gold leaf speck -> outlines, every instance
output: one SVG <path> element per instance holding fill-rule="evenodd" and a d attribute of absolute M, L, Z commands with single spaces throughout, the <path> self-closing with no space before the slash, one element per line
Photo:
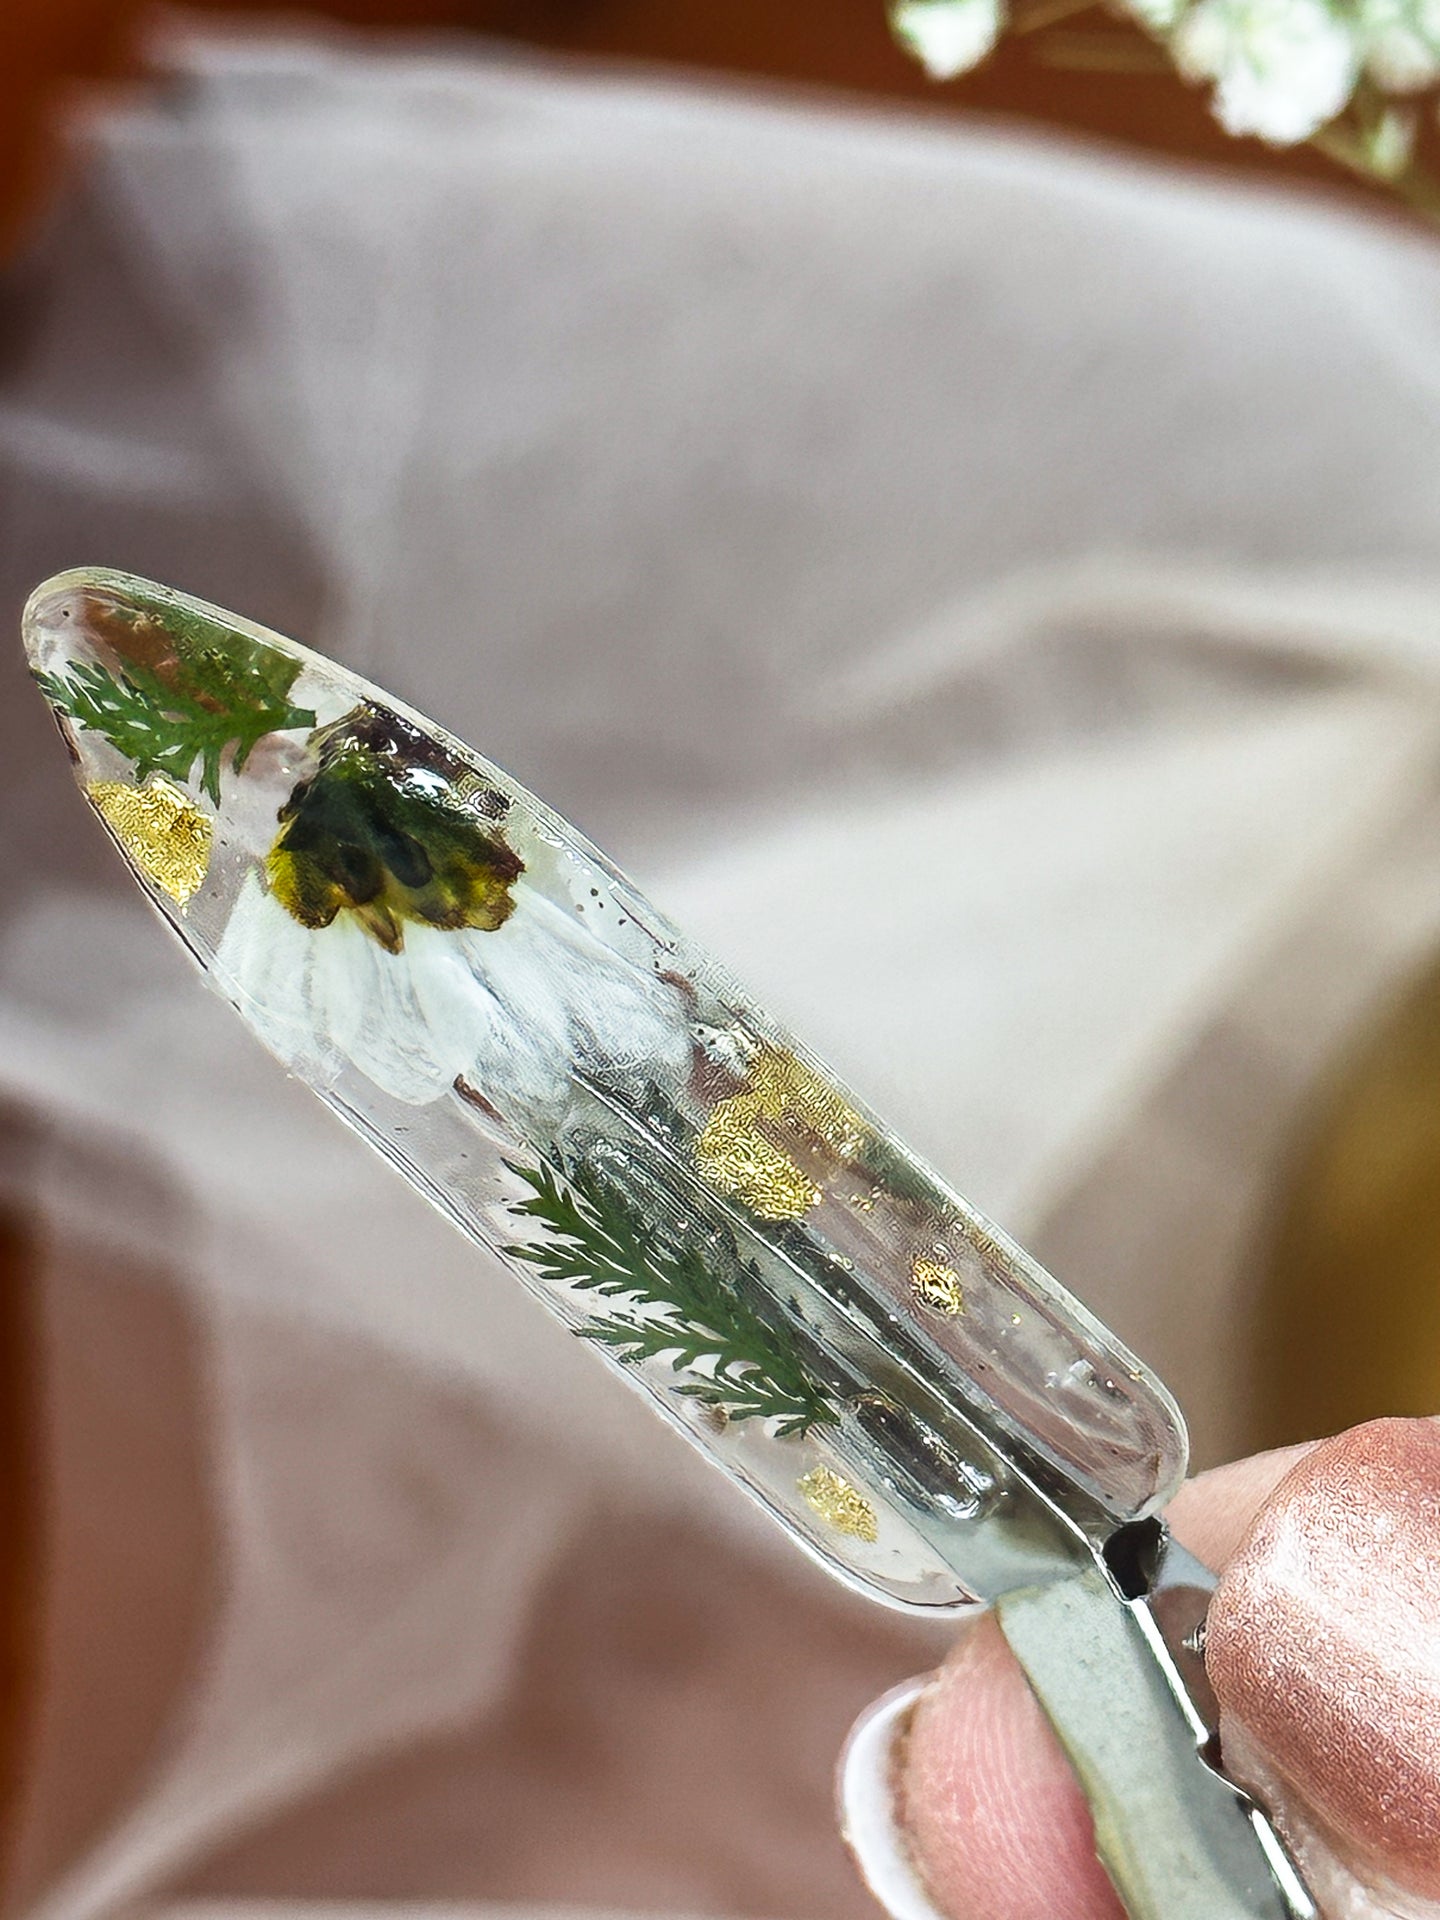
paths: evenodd
<path fill-rule="evenodd" d="M 96 780 L 87 785 L 88 797 L 124 847 L 137 868 L 180 906 L 185 905 L 201 887 L 209 867 L 214 823 L 176 783 L 158 775 L 142 786 Z"/>
<path fill-rule="evenodd" d="M 788 1154 L 759 1131 L 763 1110 L 755 1094 L 741 1093 L 716 1103 L 695 1141 L 693 1152 L 699 1172 L 717 1191 L 739 1199 L 761 1218 L 777 1221 L 800 1218 L 819 1200 L 820 1190 Z"/>
<path fill-rule="evenodd" d="M 816 1072 L 787 1051 L 769 1045 L 761 1049 L 750 1064 L 746 1089 L 716 1103 L 696 1140 L 693 1153 L 700 1174 L 719 1191 L 739 1199 L 761 1218 L 774 1220 L 799 1219 L 821 1199 L 821 1189 L 766 1129 L 766 1124 L 791 1126 L 819 1140 L 831 1153 L 850 1160 L 862 1150 L 869 1132 L 859 1113 Z"/>
<path fill-rule="evenodd" d="M 852 1159 L 863 1149 L 869 1130 L 861 1116 L 822 1076 L 791 1053 L 777 1047 L 765 1047 L 750 1065 L 750 1086 L 766 1115 L 773 1118 L 790 1117 L 821 1139 L 841 1158 Z"/>
<path fill-rule="evenodd" d="M 798 1482 L 798 1489 L 809 1507 L 837 1532 L 872 1544 L 878 1539 L 878 1524 L 875 1509 L 854 1486 L 829 1467 L 818 1467 L 806 1473 Z"/>
<path fill-rule="evenodd" d="M 946 1317 L 956 1317 L 964 1311 L 964 1296 L 959 1276 L 952 1267 L 939 1260 L 924 1256 L 915 1256 L 911 1269 L 911 1291 L 918 1304 L 930 1311 Z"/>

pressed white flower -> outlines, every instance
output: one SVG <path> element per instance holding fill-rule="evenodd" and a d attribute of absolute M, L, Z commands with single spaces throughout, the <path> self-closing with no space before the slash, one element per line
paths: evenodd
<path fill-rule="evenodd" d="M 889 15 L 893 33 L 903 46 L 921 62 L 931 79 L 949 80 L 978 66 L 995 45 L 1002 23 L 1000 0 L 894 0 Z"/>
<path fill-rule="evenodd" d="M 1359 74 L 1361 54 L 1354 23 L 1343 19 L 1323 0 L 1200 0 L 1180 23 L 1171 44 L 1178 66 L 1187 77 L 1215 81 L 1214 112 L 1230 134 L 1252 134 L 1279 146 L 1303 141 L 1336 116 L 1349 100 Z"/>
<path fill-rule="evenodd" d="M 426 1105 L 462 1082 L 524 1135 L 553 1134 L 572 1101 L 576 1067 L 628 1094 L 683 1075 L 691 1060 L 685 1006 L 678 989 L 645 964 L 630 961 L 543 891 L 505 835 L 505 795 L 472 782 L 450 751 L 402 717 L 366 702 L 310 736 L 300 777 L 275 816 L 278 831 L 262 865 L 243 879 L 215 957 L 217 981 L 276 1053 L 312 1083 L 329 1086 L 349 1064 L 397 1101 Z"/>
<path fill-rule="evenodd" d="M 1440 0 L 1360 0 L 1359 27 L 1366 68 L 1384 89 L 1400 94 L 1424 89 L 1440 77 Z"/>
<path fill-rule="evenodd" d="M 675 987 L 618 954 L 531 887 L 518 888 L 509 918 L 494 931 L 407 924 L 399 951 L 388 950 L 351 912 L 340 912 L 328 926 L 307 928 L 251 873 L 242 885 L 217 954 L 214 977 L 270 1047 L 297 1072 L 320 1084 L 332 1082 L 347 1062 L 396 1100 L 418 1106 L 442 1097 L 460 1076 L 520 1129 L 553 1129 L 571 1100 L 570 1072 L 577 1061 L 603 1080 L 638 1093 L 651 1078 L 673 1083 L 688 1070 L 690 1050 L 683 1003 Z"/>

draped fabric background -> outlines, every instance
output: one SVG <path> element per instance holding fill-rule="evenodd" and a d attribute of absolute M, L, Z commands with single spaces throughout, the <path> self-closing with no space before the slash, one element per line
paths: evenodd
<path fill-rule="evenodd" d="M 994 130 L 509 61 L 469 49 L 203 34 L 171 21 L 153 89 L 93 109 L 74 189 L 37 250 L 0 288 L 0 596 L 11 612 L 46 571 L 99 562 L 165 578 L 313 641 L 450 723 L 583 825 L 973 1196 L 1048 1258 L 1181 1393 L 1203 1462 L 1245 1445 L 1257 1385 L 1246 1362 L 1256 1236 L 1295 1109 L 1335 1048 L 1440 935 L 1440 252 L 1301 198 L 1244 193 Z M 871 1694 L 935 1659 L 944 1634 L 838 1593 L 260 1054 L 152 923 L 87 817 L 12 644 L 0 707 L 6 789 L 0 1039 L 5 1184 L 39 1225 L 48 1523 L 43 1679 L 12 1899 L 34 1918 L 277 1913 L 276 1902 L 531 1916 L 554 1909 L 820 1920 L 867 1911 L 830 1829 L 828 1769 L 845 1724 Z"/>

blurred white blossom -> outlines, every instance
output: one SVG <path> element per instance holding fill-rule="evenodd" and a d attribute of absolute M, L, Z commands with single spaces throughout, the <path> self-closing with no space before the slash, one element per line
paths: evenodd
<path fill-rule="evenodd" d="M 950 79 L 977 66 L 993 48 L 1002 26 L 1000 0 L 895 0 L 890 9 L 890 24 L 897 39 L 919 60 L 932 79 Z"/>
<path fill-rule="evenodd" d="M 1411 92 L 1425 88 L 1440 77 L 1440 0 L 1359 0 L 1359 29 L 1365 66 L 1381 86 L 1392 92 Z"/>
<path fill-rule="evenodd" d="M 1154 33 L 1166 34 L 1176 25 L 1184 9 L 1185 0 L 1120 0 L 1119 11 Z"/>
<path fill-rule="evenodd" d="M 1189 78 L 1215 81 L 1214 112 L 1229 133 L 1256 135 L 1276 145 L 1290 145 L 1308 138 L 1337 115 L 1350 99 L 1361 68 L 1361 46 L 1353 16 L 1347 22 L 1324 0 L 1200 0 L 1178 25 L 1171 44 L 1179 68 Z"/>

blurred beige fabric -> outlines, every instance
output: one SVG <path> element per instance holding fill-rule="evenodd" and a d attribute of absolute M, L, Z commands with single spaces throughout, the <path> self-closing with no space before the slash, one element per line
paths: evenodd
<path fill-rule="evenodd" d="M 171 21 L 152 91 L 89 111 L 73 190 L 40 249 L 0 287 L 0 578 L 7 607 L 58 566 L 110 563 L 176 582 L 330 649 L 470 737 L 584 826 L 985 1207 L 1038 1248 L 1181 1393 L 1204 1461 L 1245 1443 L 1251 1249 L 1295 1107 L 1340 1040 L 1440 934 L 1440 250 L 1302 199 L 1243 192 L 993 130 L 510 60 L 484 50 L 202 34 Z M 131 895 L 85 814 L 12 646 L 0 706 L 7 788 L 0 1010 L 5 1180 L 43 1218 L 53 1541 L 44 1699 L 20 1859 L 20 1906 L 37 1920 L 390 1908 L 511 1920 L 565 1911 L 818 1919 L 866 1912 L 831 1831 L 827 1773 L 844 1725 L 869 1696 L 934 1659 L 944 1634 L 836 1592 L 248 1042 Z"/>

